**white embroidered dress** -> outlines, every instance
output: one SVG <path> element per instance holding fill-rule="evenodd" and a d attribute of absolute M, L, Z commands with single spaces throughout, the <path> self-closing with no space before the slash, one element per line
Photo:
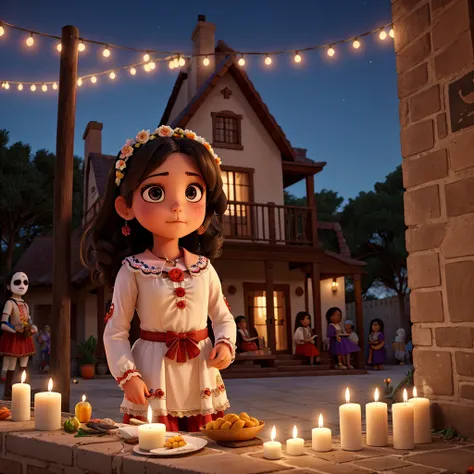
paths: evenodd
<path fill-rule="evenodd" d="M 236 325 L 224 298 L 219 277 L 207 258 L 194 255 L 183 249 L 184 258 L 179 259 L 175 269 L 180 269 L 184 278 L 181 282 L 172 281 L 168 275 L 169 268 L 164 269 L 164 262 L 148 251 L 126 258 L 116 278 L 111 309 L 104 333 L 104 343 L 110 370 L 121 386 L 133 376 L 140 375 L 149 390 L 154 390 L 148 402 L 153 410 L 154 417 L 167 415 L 182 417 L 213 414 L 226 409 L 230 406 L 220 373 L 216 368 L 207 366 L 213 346 L 209 338 L 197 343 L 200 353 L 195 359 L 187 356 L 185 363 L 164 356 L 168 350 L 166 343 L 138 339 L 130 349 L 129 337 L 130 325 L 136 309 L 139 316 L 141 330 L 165 333 L 169 331 L 184 333 L 201 330 L 207 328 L 207 315 L 212 319 L 216 345 L 219 341 L 228 344 L 234 357 L 236 334 Z M 146 416 L 148 406 L 135 404 L 124 398 L 120 408 L 123 413 L 138 416 Z"/>

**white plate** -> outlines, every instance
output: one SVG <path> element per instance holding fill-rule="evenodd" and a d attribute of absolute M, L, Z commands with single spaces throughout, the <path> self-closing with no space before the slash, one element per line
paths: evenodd
<path fill-rule="evenodd" d="M 199 437 L 189 436 L 185 435 L 181 435 L 183 439 L 187 444 L 181 448 L 172 449 L 160 448 L 149 451 L 144 451 L 139 448 L 139 444 L 133 447 L 133 451 L 137 454 L 147 456 L 177 456 L 191 453 L 196 452 L 204 448 L 207 444 L 207 440 L 203 438 Z M 175 436 L 180 433 L 170 433 L 166 432 L 166 437 Z"/>

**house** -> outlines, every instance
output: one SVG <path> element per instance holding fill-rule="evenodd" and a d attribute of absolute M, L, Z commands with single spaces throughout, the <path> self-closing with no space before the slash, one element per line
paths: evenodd
<path fill-rule="evenodd" d="M 360 277 L 363 272 L 363 263 L 351 258 L 339 224 L 318 222 L 314 191 L 314 175 L 322 171 L 327 163 L 314 161 L 306 156 L 306 150 L 293 147 L 261 98 L 243 68 L 237 65 L 232 49 L 223 42 L 215 43 L 215 26 L 200 15 L 192 37 L 194 58 L 179 73 L 160 122 L 171 126 L 191 129 L 211 142 L 213 147 L 223 159 L 222 176 L 229 203 L 223 222 L 226 238 L 222 255 L 214 264 L 221 278 L 224 292 L 235 316 L 244 314 L 275 354 L 293 353 L 292 337 L 296 312 L 307 310 L 314 316 L 313 324 L 318 335 L 326 334 L 325 312 L 331 305 L 345 309 L 345 277 L 354 277 L 358 311 L 357 320 L 361 333 L 362 309 Z M 88 273 L 79 262 L 79 242 L 81 231 L 94 217 L 100 207 L 108 174 L 116 156 L 102 154 L 102 123 L 89 122 L 85 131 L 84 226 L 74 232 L 72 240 L 72 282 L 73 286 L 72 333 L 73 341 L 102 333 L 105 302 L 111 298 L 110 292 L 90 283 Z M 36 240 L 25 253 L 16 267 L 28 273 L 31 283 L 28 299 L 36 322 L 41 325 L 47 322 L 51 310 L 52 260 L 52 239 L 43 237 Z M 307 207 L 284 206 L 284 189 L 301 180 L 306 181 Z M 331 233 L 338 244 L 337 251 L 325 248 L 320 242 L 321 233 Z M 201 59 L 214 52 L 206 67 Z"/>

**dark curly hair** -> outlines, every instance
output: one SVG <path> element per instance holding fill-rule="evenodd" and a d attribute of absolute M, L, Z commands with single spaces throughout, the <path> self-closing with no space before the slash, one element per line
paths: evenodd
<path fill-rule="evenodd" d="M 332 307 L 328 309 L 326 313 L 326 319 L 328 324 L 331 323 L 331 318 L 336 312 L 340 312 L 342 318 L 342 310 L 338 307 Z"/>
<path fill-rule="evenodd" d="M 309 326 L 311 329 L 311 316 L 308 312 L 304 311 L 301 311 L 297 313 L 295 319 L 295 332 L 299 327 L 303 327 L 302 322 L 305 318 L 307 316 L 309 317 L 310 321 L 310 326 Z"/>
<path fill-rule="evenodd" d="M 153 246 L 153 235 L 135 219 L 129 222 L 131 233 L 127 237 L 122 234 L 123 219 L 115 211 L 115 200 L 119 195 L 125 197 L 128 206 L 132 205 L 133 193 L 144 179 L 173 153 L 181 153 L 190 156 L 200 171 L 207 186 L 205 219 L 202 225 L 207 230 L 201 236 L 195 231 L 179 239 L 179 245 L 189 251 L 214 259 L 220 255 L 223 243 L 222 228 L 218 218 L 224 214 L 227 207 L 227 199 L 224 193 L 220 169 L 213 157 L 202 144 L 192 139 L 173 137 L 160 137 L 148 142 L 137 150 L 127 163 L 127 170 L 119 188 L 115 184 L 115 166 L 110 171 L 103 203 L 98 214 L 84 233 L 81 242 L 81 258 L 84 265 L 91 270 L 93 282 L 112 287 L 124 257 L 143 252 Z"/>
<path fill-rule="evenodd" d="M 380 328 L 380 332 L 384 333 L 384 323 L 381 319 L 377 318 L 375 318 L 370 322 L 369 329 L 370 333 L 372 333 L 372 325 L 375 323 L 379 324 Z"/>

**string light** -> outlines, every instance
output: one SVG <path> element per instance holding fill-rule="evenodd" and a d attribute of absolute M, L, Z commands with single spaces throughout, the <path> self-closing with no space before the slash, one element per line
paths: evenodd
<path fill-rule="evenodd" d="M 43 92 L 47 92 L 48 88 L 46 84 L 43 84 L 42 86 L 42 90 Z"/>
<path fill-rule="evenodd" d="M 21 84 L 18 84 L 18 90 L 21 91 L 23 90 L 23 84 L 19 83 Z"/>
<path fill-rule="evenodd" d="M 380 41 L 381 39 L 382 41 L 386 39 L 387 38 L 387 34 L 385 30 L 381 30 L 379 34 Z"/>
<path fill-rule="evenodd" d="M 58 86 L 56 82 L 55 81 L 52 85 L 52 88 L 55 90 L 59 89 L 58 88 Z"/>
<path fill-rule="evenodd" d="M 4 87 L 7 91 L 10 87 L 10 86 L 8 82 L 7 81 L 4 85 Z"/>
<path fill-rule="evenodd" d="M 327 51 L 327 55 L 330 57 L 333 57 L 335 54 L 335 49 L 331 46 L 330 46 Z"/>
<path fill-rule="evenodd" d="M 150 55 L 147 53 L 145 53 L 143 57 L 143 61 L 147 62 L 150 61 Z"/>
<path fill-rule="evenodd" d="M 395 33 L 393 28 L 392 27 L 389 31 L 389 36 L 393 39 L 395 37 Z"/>
<path fill-rule="evenodd" d="M 110 71 L 109 77 L 112 81 L 113 80 L 116 78 L 116 75 L 114 71 L 112 71 L 111 73 Z"/>
<path fill-rule="evenodd" d="M 156 67 L 156 66 L 155 62 L 150 62 L 149 64 L 149 68 L 150 70 L 154 70 Z"/>
<path fill-rule="evenodd" d="M 360 41 L 357 39 L 355 39 L 352 45 L 354 49 L 359 49 L 361 45 Z"/>
<path fill-rule="evenodd" d="M 150 72 L 150 68 L 148 63 L 145 63 L 143 67 L 146 72 Z"/>
<path fill-rule="evenodd" d="M 178 62 L 180 67 L 186 66 L 185 65 L 185 59 L 181 56 L 180 55 Z"/>
<path fill-rule="evenodd" d="M 174 61 L 173 59 L 169 61 L 169 68 L 172 70 L 175 68 Z"/>
<path fill-rule="evenodd" d="M 178 68 L 179 66 L 179 61 L 177 57 L 175 57 L 173 61 L 174 67 L 174 68 Z"/>
<path fill-rule="evenodd" d="M 78 51 L 81 52 L 85 51 L 86 47 L 83 41 L 81 41 L 78 46 Z"/>
<path fill-rule="evenodd" d="M 97 78 L 96 76 L 92 76 L 90 79 L 92 83 L 95 83 L 93 84 L 97 83 Z"/>
<path fill-rule="evenodd" d="M 243 56 L 243 54 L 240 59 L 238 61 L 238 65 L 242 67 L 246 64 L 246 62 Z"/>
<path fill-rule="evenodd" d="M 34 40 L 32 32 L 29 37 L 26 40 L 26 45 L 29 47 L 33 46 L 35 40 Z"/>
<path fill-rule="evenodd" d="M 60 52 L 62 51 L 62 44 L 60 43 L 58 43 L 56 47 L 57 51 Z"/>
<path fill-rule="evenodd" d="M 3 26 L 4 25 L 0 23 L 0 37 L 4 35 L 5 34 L 5 30 Z"/>
<path fill-rule="evenodd" d="M 36 91 L 36 85 L 34 84 L 32 84 L 30 88 L 30 89 L 32 92 Z"/>
<path fill-rule="evenodd" d="M 102 53 L 104 57 L 108 58 L 109 56 L 110 58 L 111 53 L 108 47 L 109 46 L 106 46 L 103 51 Z"/>
<path fill-rule="evenodd" d="M 271 57 L 267 55 L 264 61 L 267 66 L 271 65 L 272 63 L 272 59 Z"/>
<path fill-rule="evenodd" d="M 210 61 L 208 57 L 207 55 L 203 60 L 203 65 L 207 67 L 208 65 L 209 67 Z"/>
<path fill-rule="evenodd" d="M 83 82 L 81 78 L 80 77 L 77 81 L 77 86 L 80 87 L 82 86 Z"/>
<path fill-rule="evenodd" d="M 295 52 L 294 61 L 296 63 L 301 63 L 302 59 L 302 58 L 298 51 Z"/>
<path fill-rule="evenodd" d="M 134 76 L 135 74 L 136 76 L 136 70 L 133 66 L 131 69 L 130 67 L 130 74 Z"/>

